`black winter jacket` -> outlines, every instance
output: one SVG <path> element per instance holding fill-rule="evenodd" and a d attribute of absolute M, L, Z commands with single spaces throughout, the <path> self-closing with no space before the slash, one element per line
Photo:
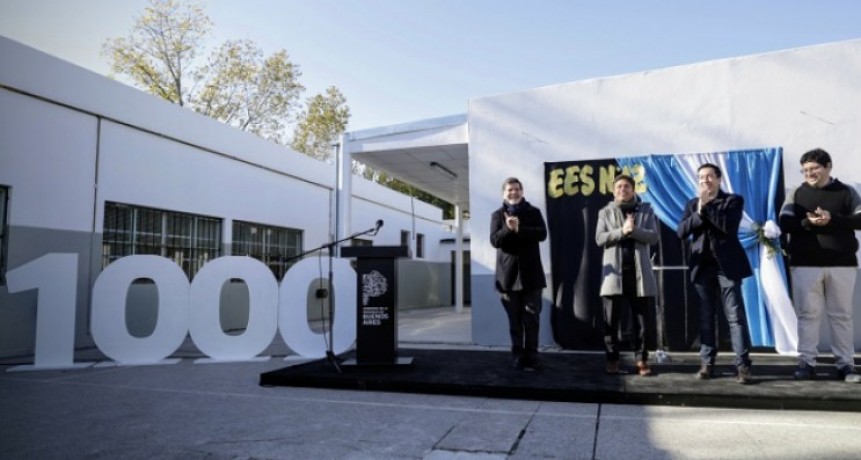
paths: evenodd
<path fill-rule="evenodd" d="M 704 206 L 701 214 L 697 212 L 699 198 L 693 198 L 687 202 L 682 219 L 678 225 L 677 234 L 680 239 L 693 238 L 690 250 L 689 268 L 691 282 L 695 282 L 702 262 L 709 255 L 715 259 L 727 278 L 737 281 L 752 275 L 752 269 L 738 236 L 738 231 L 743 214 L 744 200 L 741 195 L 731 194 L 719 190 L 717 197 Z M 710 243 L 710 247 L 704 247 L 707 239 Z"/>
<path fill-rule="evenodd" d="M 547 228 L 540 210 L 532 206 L 524 200 L 521 205 L 522 209 L 518 215 L 520 221 L 518 233 L 509 230 L 505 223 L 505 212 L 502 206 L 491 215 L 490 240 L 493 247 L 497 249 L 496 266 L 496 289 L 501 292 L 510 291 L 519 287 L 525 290 L 532 290 L 546 287 L 545 275 L 540 256 L 539 243 L 547 238 Z M 520 286 L 516 286 L 519 277 Z"/>

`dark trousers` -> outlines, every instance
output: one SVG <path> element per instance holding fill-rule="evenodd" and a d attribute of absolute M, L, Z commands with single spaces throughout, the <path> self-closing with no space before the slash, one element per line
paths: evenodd
<path fill-rule="evenodd" d="M 542 305 L 542 289 L 514 291 L 503 292 L 501 296 L 502 302 L 508 316 L 511 341 L 511 349 L 514 354 L 519 356 L 524 355 L 531 357 L 537 354 L 539 326 L 539 316 Z"/>
<path fill-rule="evenodd" d="M 717 355 L 717 327 L 716 323 L 719 305 L 722 310 L 729 325 L 732 347 L 736 356 L 735 365 L 751 365 L 749 354 L 751 343 L 744 304 L 741 292 L 741 281 L 737 281 L 727 278 L 716 264 L 706 264 L 700 267 L 697 278 L 693 284 L 699 299 L 699 330 L 701 346 L 700 355 L 704 363 L 713 364 Z"/>
<path fill-rule="evenodd" d="M 626 307 L 630 309 L 633 330 L 632 345 L 636 361 L 648 361 L 648 353 L 645 347 L 645 341 L 646 315 L 648 310 L 650 297 L 640 297 L 628 295 L 603 296 L 604 330 L 604 341 L 607 361 L 618 361 L 620 354 L 619 347 L 621 331 L 621 320 Z"/>

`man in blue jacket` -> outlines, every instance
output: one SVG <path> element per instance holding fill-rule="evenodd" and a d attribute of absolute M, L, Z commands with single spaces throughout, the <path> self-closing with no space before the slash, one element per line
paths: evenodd
<path fill-rule="evenodd" d="M 741 289 L 742 279 L 752 275 L 752 270 L 738 237 L 738 230 L 743 213 L 744 199 L 739 195 L 726 193 L 720 189 L 721 171 L 717 165 L 706 163 L 698 168 L 698 196 L 687 202 L 682 219 L 677 228 L 677 235 L 683 239 L 692 238 L 689 263 L 691 281 L 699 300 L 699 322 L 701 366 L 696 376 L 700 380 L 713 378 L 715 359 L 717 355 L 716 332 L 717 307 L 721 306 L 729 324 L 732 347 L 736 357 L 735 361 L 737 381 L 743 384 L 751 383 L 750 337 Z"/>
<path fill-rule="evenodd" d="M 539 209 L 532 206 L 524 199 L 522 185 L 517 178 L 511 177 L 503 182 L 503 205 L 491 215 L 490 239 L 492 246 L 497 249 L 495 286 L 499 293 L 508 317 L 512 352 L 515 357 L 514 366 L 520 369 L 535 370 L 540 368 L 537 353 L 540 312 L 542 308 L 542 290 L 546 285 L 545 274 L 540 258 L 539 243 L 547 238 L 546 224 Z"/>

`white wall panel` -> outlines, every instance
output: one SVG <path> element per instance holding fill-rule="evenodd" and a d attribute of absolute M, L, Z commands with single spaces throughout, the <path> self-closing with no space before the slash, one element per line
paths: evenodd
<path fill-rule="evenodd" d="M 33 98 L 0 89 L 0 184 L 10 186 L 9 225 L 81 231 L 90 231 L 92 227 L 97 120 L 93 117 Z"/>
<path fill-rule="evenodd" d="M 102 143 L 99 167 L 99 200 L 98 229 L 101 225 L 104 200 L 157 208 L 308 230 L 328 227 L 329 190 L 325 186 L 294 179 L 286 175 L 226 156 L 213 153 L 124 126 L 106 122 L 102 131 Z M 325 238 L 327 232 L 306 232 L 306 246 Z M 283 154 L 297 155 L 284 149 Z"/>

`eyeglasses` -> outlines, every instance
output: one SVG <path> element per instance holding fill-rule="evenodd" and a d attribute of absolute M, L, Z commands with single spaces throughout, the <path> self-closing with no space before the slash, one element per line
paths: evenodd
<path fill-rule="evenodd" d="M 819 172 L 822 168 L 821 164 L 816 166 L 813 166 L 808 168 L 804 168 L 800 170 L 800 174 L 806 175 L 815 173 Z"/>

